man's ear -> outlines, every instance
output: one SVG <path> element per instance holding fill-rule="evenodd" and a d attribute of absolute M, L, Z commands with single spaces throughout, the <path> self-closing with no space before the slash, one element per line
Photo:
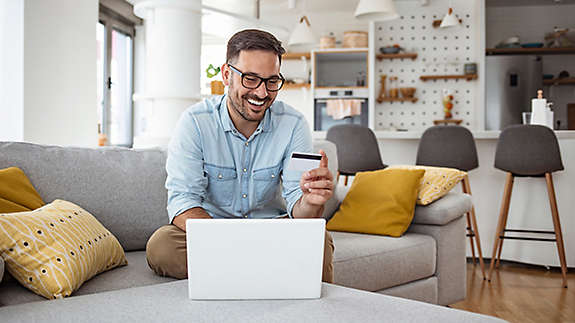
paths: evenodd
<path fill-rule="evenodd" d="M 229 80 L 231 71 L 226 62 L 221 66 L 221 70 L 223 82 L 225 86 L 229 86 Z"/>

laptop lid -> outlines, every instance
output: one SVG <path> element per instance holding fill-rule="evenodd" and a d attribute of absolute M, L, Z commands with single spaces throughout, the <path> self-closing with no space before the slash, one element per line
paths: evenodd
<path fill-rule="evenodd" d="M 321 293 L 321 284 L 325 228 L 325 219 L 187 219 L 186 225 L 189 299 L 296 299 L 319 298 Z"/>

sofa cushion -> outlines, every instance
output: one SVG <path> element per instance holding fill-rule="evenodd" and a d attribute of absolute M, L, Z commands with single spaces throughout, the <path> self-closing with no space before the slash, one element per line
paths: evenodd
<path fill-rule="evenodd" d="M 168 223 L 167 206 L 167 193 L 164 185 L 166 177 L 165 164 L 166 154 L 159 150 L 133 150 L 122 148 L 98 149 L 76 148 L 38 145 L 28 143 L 0 142 L 0 168 L 16 166 L 24 171 L 45 201 L 61 199 L 80 205 L 93 215 L 109 230 L 116 236 L 125 250 L 144 250 L 147 240 L 155 230 Z"/>
<path fill-rule="evenodd" d="M 335 284 L 370 291 L 377 291 L 434 275 L 436 266 L 436 242 L 432 237 L 420 234 L 408 233 L 399 238 L 383 236 L 340 232 L 331 232 L 335 244 L 334 261 L 334 274 Z"/>
<path fill-rule="evenodd" d="M 24 172 L 17 167 L 9 167 L 4 169 L 0 169 L 0 213 L 6 213 L 30 211 L 40 207 L 45 204 Z"/>
<path fill-rule="evenodd" d="M 418 205 L 427 205 L 446 195 L 458 183 L 467 175 L 467 173 L 453 168 L 413 165 L 393 165 L 395 166 L 390 166 L 386 169 L 421 169 L 425 170 L 424 176 L 421 180 L 419 187 L 417 202 Z"/>
<path fill-rule="evenodd" d="M 419 183 L 425 172 L 424 170 L 391 169 L 357 173 L 348 194 L 344 199 L 339 209 L 327 224 L 327 230 L 384 235 L 400 237 L 408 228 L 413 218 Z"/>
<path fill-rule="evenodd" d="M 458 218 L 462 215 L 470 211 L 473 206 L 471 196 L 466 194 L 451 192 L 440 199 L 426 206 L 416 206 L 414 219 L 413 219 L 412 223 L 437 225 L 444 225 Z"/>
<path fill-rule="evenodd" d="M 20 283 L 36 293 L 50 299 L 68 297 L 79 288 L 87 280 L 100 273 L 126 264 L 126 257 L 117 239 L 88 212 L 73 203 L 61 200 L 57 200 L 33 211 L 4 214 L 0 214 L 0 251 L 6 262 L 7 269 Z"/>
<path fill-rule="evenodd" d="M 145 251 L 126 252 L 126 257 L 128 260 L 128 265 L 114 269 L 98 275 L 86 282 L 73 296 L 98 293 L 106 291 L 116 290 L 134 287 L 150 285 L 172 281 L 176 279 L 156 275 L 148 266 L 146 259 Z M 31 292 L 22 286 L 9 274 L 0 285 L 0 306 L 12 305 L 40 301 L 46 301 L 44 298 Z"/>

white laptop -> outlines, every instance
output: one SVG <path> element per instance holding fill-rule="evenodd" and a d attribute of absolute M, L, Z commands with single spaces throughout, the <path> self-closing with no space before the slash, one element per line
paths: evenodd
<path fill-rule="evenodd" d="M 198 300 L 219 299 L 300 299 L 319 298 L 321 294 L 321 287 L 325 226 L 325 219 L 187 219 L 186 224 L 188 277 L 189 281 L 189 298 Z"/>

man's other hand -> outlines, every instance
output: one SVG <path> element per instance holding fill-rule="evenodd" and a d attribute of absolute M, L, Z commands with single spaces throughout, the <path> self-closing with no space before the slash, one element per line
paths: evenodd
<path fill-rule="evenodd" d="M 204 209 L 200 207 L 196 207 L 196 208 L 189 209 L 180 214 L 173 219 L 172 224 L 177 226 L 180 230 L 186 231 L 186 220 L 189 219 L 212 219 L 212 218 Z"/>

